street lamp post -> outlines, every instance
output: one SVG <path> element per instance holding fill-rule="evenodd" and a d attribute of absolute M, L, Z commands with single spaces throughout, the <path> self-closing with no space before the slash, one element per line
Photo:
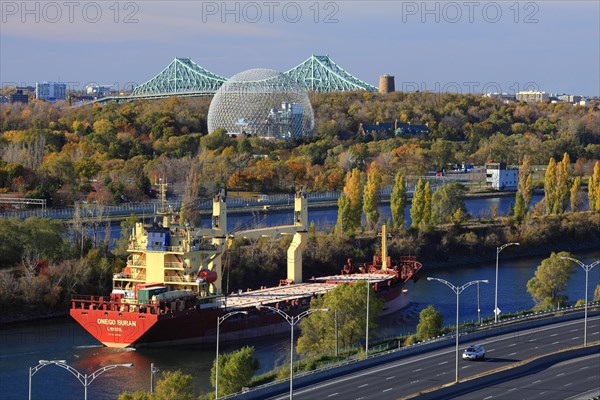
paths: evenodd
<path fill-rule="evenodd" d="M 216 352 L 215 375 L 215 400 L 218 399 L 218 379 L 219 357 L 219 329 L 221 323 L 225 320 L 231 316 L 238 314 L 248 314 L 248 311 L 234 311 L 217 318 L 217 325 L 216 348 Z"/>
<path fill-rule="evenodd" d="M 455 383 L 459 382 L 458 368 L 459 362 L 459 295 L 467 288 L 472 285 L 480 283 L 488 283 L 488 280 L 477 280 L 471 281 L 459 287 L 454 285 L 448 281 L 438 278 L 428 277 L 427 280 L 435 280 L 440 282 L 444 284 L 450 288 L 456 295 L 456 338 L 455 373 Z"/>
<path fill-rule="evenodd" d="M 150 366 L 150 373 L 151 371 L 150 380 L 150 392 L 153 393 L 154 393 L 154 376 L 159 370 L 158 368 L 154 366 L 154 363 L 151 363 Z"/>
<path fill-rule="evenodd" d="M 102 367 L 90 374 L 83 374 L 74 368 L 66 364 L 66 360 L 39 360 L 39 364 L 34 367 L 29 369 L 29 400 L 31 400 L 31 379 L 34 374 L 42 368 L 48 365 L 52 365 L 52 364 L 67 370 L 77 378 L 84 387 L 84 400 L 87 400 L 87 388 L 98 376 L 107 371 L 119 367 L 133 368 L 133 363 L 115 364 Z"/>
<path fill-rule="evenodd" d="M 368 278 L 367 277 L 366 283 L 367 288 L 366 311 L 366 336 L 365 353 L 365 357 L 368 357 L 368 352 L 369 332 L 369 309 L 370 289 L 370 283 Z"/>
<path fill-rule="evenodd" d="M 516 242 L 510 242 L 512 243 L 507 243 L 501 246 L 497 247 L 496 261 L 495 280 L 495 305 L 494 312 L 495 316 L 494 321 L 496 324 L 498 321 L 498 317 L 500 313 L 500 311 L 498 307 L 498 267 L 499 253 L 505 248 L 514 245 L 520 245 L 520 243 Z"/>
<path fill-rule="evenodd" d="M 328 312 L 330 309 L 311 309 L 304 311 L 299 314 L 295 316 L 291 316 L 285 312 L 275 307 L 267 306 L 261 305 L 263 306 L 257 306 L 257 309 L 266 308 L 279 314 L 289 323 L 291 332 L 290 355 L 290 389 L 289 396 L 290 400 L 294 399 L 293 398 L 293 360 L 294 338 L 294 326 L 304 317 L 316 312 L 321 311 Z"/>
<path fill-rule="evenodd" d="M 584 347 L 588 346 L 587 345 L 587 324 L 588 302 L 588 273 L 592 268 L 600 263 L 600 260 L 596 261 L 591 264 L 587 265 L 579 260 L 569 257 L 561 256 L 561 259 L 566 259 L 574 262 L 580 265 L 584 269 L 586 274 L 585 285 L 585 291 L 584 324 Z"/>

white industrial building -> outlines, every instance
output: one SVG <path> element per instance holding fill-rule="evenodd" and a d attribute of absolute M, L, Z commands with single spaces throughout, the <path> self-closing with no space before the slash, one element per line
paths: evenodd
<path fill-rule="evenodd" d="M 500 191 L 507 190 L 505 191 L 517 190 L 518 184 L 518 168 L 507 168 L 506 163 L 500 162 L 502 163 L 486 163 L 486 181 L 487 187 Z"/>

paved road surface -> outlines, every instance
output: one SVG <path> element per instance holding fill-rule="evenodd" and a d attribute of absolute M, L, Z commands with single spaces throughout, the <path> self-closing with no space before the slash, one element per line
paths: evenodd
<path fill-rule="evenodd" d="M 294 391 L 294 398 L 298 400 L 306 399 L 381 400 L 402 398 L 441 385 L 453 382 L 455 375 L 455 348 L 451 344 L 449 347 L 396 361 L 326 381 Z M 583 321 L 576 320 L 489 338 L 482 341 L 487 351 L 485 361 L 459 361 L 459 375 L 461 379 L 510 365 L 520 361 L 547 354 L 583 343 Z M 588 317 L 588 343 L 599 340 L 600 317 Z M 599 371 L 589 367 L 581 371 L 584 382 L 588 382 L 587 377 L 598 376 Z M 574 386 L 574 390 L 580 390 L 582 394 L 594 387 L 585 387 L 582 383 Z M 474 342 L 461 343 L 461 351 Z M 279 395 L 274 399 L 285 399 L 289 395 Z M 546 400 L 565 397 L 544 396 Z M 600 388 L 598 380 L 588 380 Z M 600 359 L 596 356 L 597 364 Z M 486 396 L 473 398 L 481 399 Z"/>

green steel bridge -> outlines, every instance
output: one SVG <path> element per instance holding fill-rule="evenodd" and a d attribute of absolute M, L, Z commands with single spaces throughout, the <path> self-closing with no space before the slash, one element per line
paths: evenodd
<path fill-rule="evenodd" d="M 85 105 L 94 103 L 117 102 L 125 102 L 140 99 L 156 99 L 174 96 L 213 96 L 227 79 L 209 71 L 188 58 L 175 58 L 170 64 L 154 77 L 143 84 L 135 87 L 131 95 L 106 97 L 81 104 Z M 354 91 L 358 90 L 376 92 L 377 88 L 353 76 L 338 65 L 328 56 L 313 55 L 302 63 L 284 73 L 309 91 L 320 92 Z"/>

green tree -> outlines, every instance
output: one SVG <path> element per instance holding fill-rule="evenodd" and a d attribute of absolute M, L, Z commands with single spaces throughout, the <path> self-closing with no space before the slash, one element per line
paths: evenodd
<path fill-rule="evenodd" d="M 521 193 L 517 192 L 516 194 L 515 203 L 513 211 L 514 216 L 517 221 L 520 222 L 523 220 L 526 214 L 527 210 L 525 201 Z"/>
<path fill-rule="evenodd" d="M 423 203 L 424 201 L 423 210 L 423 218 L 421 222 L 421 226 L 428 227 L 432 222 L 432 193 L 429 182 L 426 182 L 423 193 Z"/>
<path fill-rule="evenodd" d="M 350 231 L 350 225 L 351 227 L 350 218 L 350 202 L 347 196 L 342 192 L 338 199 L 338 212 L 336 226 L 336 230 L 339 235 L 342 235 Z"/>
<path fill-rule="evenodd" d="M 180 400 L 194 400 L 195 398 L 193 391 L 192 380 L 192 375 L 184 374 L 178 370 L 173 372 L 169 371 L 164 372 L 161 378 L 156 382 L 155 391 L 153 394 L 145 391 L 125 392 L 119 395 L 118 400 L 171 400 L 175 399 Z"/>
<path fill-rule="evenodd" d="M 406 183 L 404 178 L 399 171 L 395 178 L 394 185 L 391 195 L 390 200 L 390 206 L 393 224 L 394 228 L 397 230 L 404 230 L 405 220 L 404 216 L 404 212 L 407 202 Z"/>
<path fill-rule="evenodd" d="M 254 374 L 258 370 L 259 366 L 258 360 L 254 356 L 254 347 L 249 346 L 245 346 L 237 351 L 225 354 L 219 357 L 219 397 L 238 392 L 244 387 L 249 385 Z M 216 382 L 216 358 L 211 369 L 211 383 L 215 388 Z"/>
<path fill-rule="evenodd" d="M 544 181 L 544 187 L 546 210 L 546 214 L 551 214 L 555 208 L 556 198 L 556 171 L 557 167 L 555 159 L 551 158 L 545 172 Z"/>
<path fill-rule="evenodd" d="M 421 222 L 422 222 L 423 218 L 425 205 L 425 201 L 424 197 L 425 195 L 424 191 L 425 187 L 425 181 L 420 178 L 415 187 L 410 211 L 411 221 L 411 227 L 418 227 Z"/>
<path fill-rule="evenodd" d="M 338 342 L 341 349 L 355 344 L 365 337 L 366 321 L 366 299 L 367 283 L 361 280 L 355 284 L 342 284 L 337 286 L 331 291 L 320 297 L 313 299 L 311 303 L 311 309 L 329 308 L 330 312 L 316 312 L 301 320 L 300 324 L 301 334 L 298 340 L 297 352 L 313 355 L 332 352 L 335 347 L 335 314 L 337 309 L 338 331 Z M 383 307 L 383 300 L 377 297 L 374 290 L 369 290 L 369 331 L 377 329 L 376 319 Z"/>
<path fill-rule="evenodd" d="M 576 271 L 577 267 L 575 264 L 565 259 L 561 259 L 561 257 L 571 257 L 570 253 L 566 252 L 556 253 L 552 252 L 549 258 L 544 259 L 537 268 L 533 277 L 527 282 L 527 290 L 532 297 L 535 303 L 535 309 L 540 310 L 545 310 L 554 308 L 559 304 L 564 305 L 568 299 L 564 292 L 571 275 Z"/>
<path fill-rule="evenodd" d="M 376 162 L 371 162 L 367 176 L 367 182 L 365 190 L 363 211 L 366 216 L 368 225 L 374 229 L 379 219 L 378 207 L 381 201 L 380 190 L 381 192 L 382 177 Z"/>
<path fill-rule="evenodd" d="M 443 318 L 442 314 L 432 305 L 430 305 L 421 311 L 419 315 L 419 322 L 416 329 L 416 338 L 421 341 L 422 341 L 439 336 L 442 332 Z"/>
<path fill-rule="evenodd" d="M 581 195 L 580 190 L 581 192 L 581 178 L 582 177 L 578 176 L 574 178 L 573 183 L 570 190 L 570 206 L 572 212 L 576 212 L 580 210 L 582 202 Z"/>
<path fill-rule="evenodd" d="M 457 210 L 461 209 L 464 213 L 466 210 L 464 203 L 464 195 L 466 191 L 465 187 L 461 184 L 456 182 L 452 182 L 443 185 L 433 194 L 431 202 L 432 222 L 440 224 L 450 222 Z"/>

